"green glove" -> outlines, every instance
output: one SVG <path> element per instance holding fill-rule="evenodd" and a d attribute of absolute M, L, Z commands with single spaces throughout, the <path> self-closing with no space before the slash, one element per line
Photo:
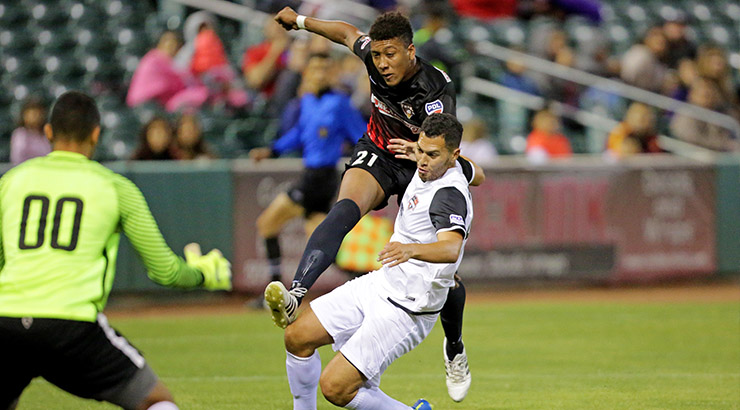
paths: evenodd
<path fill-rule="evenodd" d="M 202 255 L 200 245 L 196 243 L 191 243 L 185 246 L 184 251 L 185 257 L 187 264 L 197 269 L 203 274 L 204 280 L 202 285 L 205 289 L 212 290 L 231 290 L 232 286 L 231 277 L 232 279 L 231 265 L 218 249 L 213 249 L 207 255 Z"/>

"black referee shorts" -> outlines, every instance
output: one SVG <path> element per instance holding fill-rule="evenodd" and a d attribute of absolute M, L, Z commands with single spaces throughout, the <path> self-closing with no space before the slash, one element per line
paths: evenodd
<path fill-rule="evenodd" d="M 369 172 L 379 183 L 385 194 L 385 199 L 374 209 L 379 210 L 387 206 L 389 197 L 393 195 L 398 195 L 397 200 L 400 202 L 407 187 L 416 171 L 417 167 L 415 162 L 408 160 L 395 158 L 394 154 L 386 151 L 378 147 L 367 135 L 363 135 L 355 146 L 351 159 L 345 166 L 345 171 L 351 168 L 360 168 Z"/>
<path fill-rule="evenodd" d="M 305 215 L 308 216 L 314 213 L 328 213 L 336 196 L 339 183 L 339 173 L 336 167 L 313 168 L 307 168 L 303 173 L 300 180 L 288 190 L 287 194 L 292 201 L 302 206 L 305 210 Z"/>
<path fill-rule="evenodd" d="M 97 323 L 57 319 L 0 317 L 0 409 L 5 409 L 20 396 L 32 379 L 39 376 L 69 393 L 85 398 L 107 401 L 127 409 L 133 409 L 147 397 L 157 382 L 157 378 L 138 350 L 109 325 L 104 315 L 100 314 Z"/>

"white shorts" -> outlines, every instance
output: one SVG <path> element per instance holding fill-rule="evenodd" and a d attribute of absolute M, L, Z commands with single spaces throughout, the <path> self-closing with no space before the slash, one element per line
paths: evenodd
<path fill-rule="evenodd" d="M 310 305 L 322 325 L 334 340 L 333 349 L 342 353 L 367 379 L 370 386 L 379 386 L 381 375 L 393 361 L 410 351 L 420 344 L 432 330 L 439 314 L 412 315 L 393 305 L 380 293 L 376 281 L 383 280 L 379 272 L 371 272 L 344 284 L 327 294 L 312 301 Z"/>

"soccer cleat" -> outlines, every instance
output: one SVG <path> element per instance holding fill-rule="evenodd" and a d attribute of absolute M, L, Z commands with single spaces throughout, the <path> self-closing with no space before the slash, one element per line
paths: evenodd
<path fill-rule="evenodd" d="M 296 297 L 286 289 L 282 282 L 276 281 L 272 281 L 266 288 L 264 294 L 266 303 L 271 311 L 273 321 L 275 325 L 281 328 L 285 328 L 296 319 L 298 303 Z"/>
<path fill-rule="evenodd" d="M 420 399 L 412 405 L 412 409 L 417 410 L 432 410 L 433 406 L 426 400 L 424 399 Z"/>
<path fill-rule="evenodd" d="M 453 401 L 458 402 L 462 401 L 466 396 L 471 384 L 471 378 L 465 349 L 463 346 L 463 352 L 458 354 L 451 360 L 447 357 L 446 348 L 447 340 L 445 337 L 443 344 L 443 353 L 445 361 L 446 379 L 446 383 L 449 395 Z"/>

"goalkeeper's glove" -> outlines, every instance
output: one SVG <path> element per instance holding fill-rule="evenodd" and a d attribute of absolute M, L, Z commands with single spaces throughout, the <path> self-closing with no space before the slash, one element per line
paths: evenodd
<path fill-rule="evenodd" d="M 231 290 L 232 286 L 231 277 L 232 279 L 231 265 L 218 249 L 214 249 L 205 255 L 202 255 L 200 245 L 196 243 L 191 243 L 185 246 L 184 251 L 185 257 L 187 264 L 199 270 L 202 274 L 204 279 L 202 285 L 205 289 L 212 290 Z"/>

